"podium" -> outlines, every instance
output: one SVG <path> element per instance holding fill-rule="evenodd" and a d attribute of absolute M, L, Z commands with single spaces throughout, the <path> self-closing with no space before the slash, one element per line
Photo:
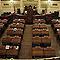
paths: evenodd
<path fill-rule="evenodd" d="M 28 8 L 27 11 L 27 16 L 26 23 L 31 24 L 33 23 L 33 12 L 32 8 Z"/>

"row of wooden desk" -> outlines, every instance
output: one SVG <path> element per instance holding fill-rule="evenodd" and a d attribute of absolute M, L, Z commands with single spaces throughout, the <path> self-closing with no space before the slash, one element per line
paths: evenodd
<path fill-rule="evenodd" d="M 56 19 L 53 19 L 51 24 L 51 28 L 52 27 L 55 34 L 58 40 L 60 40 L 60 20 Z"/>
<path fill-rule="evenodd" d="M 32 23 L 46 23 L 44 19 L 36 19 L 32 21 L 34 22 Z"/>
<path fill-rule="evenodd" d="M 36 36 L 42 37 L 47 36 L 49 36 L 49 31 L 45 29 L 38 30 L 40 29 L 34 29 L 33 32 L 33 37 Z"/>
<path fill-rule="evenodd" d="M 13 19 L 25 19 L 25 23 L 29 23 L 27 24 L 32 23 L 30 24 L 34 23 L 33 20 L 36 19 L 44 19 L 47 23 L 51 22 L 52 16 L 52 14 L 48 14 L 38 15 L 28 15 L 30 14 L 26 15 L 23 15 L 19 14 L 21 15 L 17 14 L 9 14 L 11 15 L 4 16 L 0 16 L 0 19 L 8 19 L 10 21 L 7 23 L 11 23 Z M 30 20 L 29 21 L 29 19 L 30 19 Z M 15 21 L 14 20 L 14 22 L 15 22 Z"/>
<path fill-rule="evenodd" d="M 9 46 L 9 50 L 6 46 L 0 46 L 0 58 L 5 58 L 3 59 L 8 58 L 10 59 L 11 58 L 18 58 L 19 47 L 17 46 Z"/>
<path fill-rule="evenodd" d="M 16 23 L 18 22 L 16 22 L 9 25 L 9 27 L 11 28 L 7 29 L 6 35 L 7 33 L 7 35 L 3 37 L 2 42 L 2 46 L 3 44 L 5 48 L 4 51 L 1 47 L 0 52 L 0 58 L 18 58 L 19 57 L 19 53 L 21 46 L 21 42 L 23 38 L 24 31 L 25 27 L 25 23 L 21 22 Z M 14 22 L 16 20 L 24 21 L 25 20 L 16 19 L 12 21 Z M 3 54 L 2 55 L 2 53 L 3 53 Z"/>
<path fill-rule="evenodd" d="M 32 58 L 43 58 L 52 57 L 56 56 L 55 51 L 55 49 L 51 47 L 51 38 L 49 36 L 49 31 L 47 30 L 47 26 L 48 25 L 44 24 L 39 23 L 41 24 L 37 23 L 35 24 L 33 24 L 32 31 L 33 31 L 32 36 L 33 34 L 32 43 Z"/>
<path fill-rule="evenodd" d="M 51 47 L 45 48 L 38 47 L 34 47 L 33 49 L 32 47 L 32 58 L 38 58 L 38 59 L 43 57 L 47 58 L 45 57 L 55 57 L 56 56 L 55 53 L 55 49 Z"/>
<path fill-rule="evenodd" d="M 33 29 L 47 29 L 47 25 L 46 24 L 42 24 L 38 23 L 39 24 L 33 24 Z"/>
<path fill-rule="evenodd" d="M 23 19 L 15 19 L 14 18 L 13 23 L 21 23 L 25 24 L 25 20 Z"/>
<path fill-rule="evenodd" d="M 17 36 L 12 37 L 10 36 L 4 36 L 2 40 L 2 44 L 5 45 L 12 45 L 17 46 L 21 46 L 21 37 Z"/>
<path fill-rule="evenodd" d="M 33 20 L 36 19 L 44 19 L 46 22 L 47 23 L 51 22 L 52 16 L 52 14 L 48 14 L 38 15 L 29 15 L 31 14 L 27 15 L 23 15 L 13 14 L 13 19 L 14 19 L 18 18 L 19 20 L 19 18 L 24 19 L 25 19 L 25 23 L 29 23 L 27 24 L 32 23 L 30 24 L 34 23 Z M 29 19 L 30 19 L 30 20 L 29 21 Z"/>
<path fill-rule="evenodd" d="M 48 47 L 51 46 L 51 38 L 47 36 L 42 37 L 36 36 L 34 37 L 33 38 L 32 43 L 32 47 L 39 46 L 43 47 L 47 47 L 48 45 Z"/>

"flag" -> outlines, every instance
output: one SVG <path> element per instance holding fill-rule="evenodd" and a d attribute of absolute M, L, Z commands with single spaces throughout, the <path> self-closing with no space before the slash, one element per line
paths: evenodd
<path fill-rule="evenodd" d="M 15 12 L 15 5 L 14 7 L 14 14 Z"/>

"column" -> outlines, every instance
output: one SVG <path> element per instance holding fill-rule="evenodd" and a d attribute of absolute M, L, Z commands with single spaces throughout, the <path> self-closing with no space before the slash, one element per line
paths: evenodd
<path fill-rule="evenodd" d="M 21 13 L 23 13 L 23 0 L 21 0 L 20 7 Z"/>
<path fill-rule="evenodd" d="M 40 13 L 40 0 L 38 0 L 38 13 Z"/>
<path fill-rule="evenodd" d="M 50 9 L 50 2 L 48 2 L 48 9 Z"/>
<path fill-rule="evenodd" d="M 1 0 L 0 1 L 0 17 L 1 15 Z"/>
<path fill-rule="evenodd" d="M 11 8 L 13 8 L 13 2 L 11 2 Z"/>
<path fill-rule="evenodd" d="M 51 12 L 50 11 L 50 2 L 48 2 L 48 6 L 47 13 Z"/>
<path fill-rule="evenodd" d="M 59 5 L 59 18 L 60 16 L 60 3 Z"/>

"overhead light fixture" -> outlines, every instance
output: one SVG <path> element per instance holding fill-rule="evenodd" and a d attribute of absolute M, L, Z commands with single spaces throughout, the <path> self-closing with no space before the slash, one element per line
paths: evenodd
<path fill-rule="evenodd" d="M 52 0 L 48 0 L 49 4 L 51 1 Z"/>
<path fill-rule="evenodd" d="M 13 3 L 13 0 L 10 0 L 11 3 Z"/>

